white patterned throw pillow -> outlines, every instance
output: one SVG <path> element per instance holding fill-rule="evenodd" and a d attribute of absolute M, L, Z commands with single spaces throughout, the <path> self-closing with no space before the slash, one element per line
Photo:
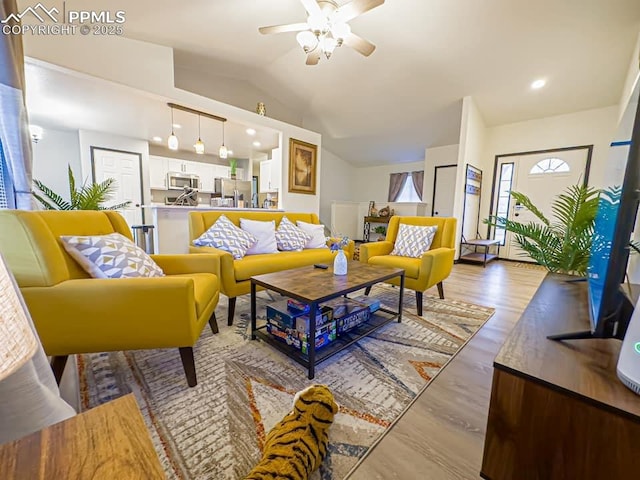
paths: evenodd
<path fill-rule="evenodd" d="M 254 245 L 257 241 L 256 237 L 233 224 L 225 215 L 221 215 L 211 227 L 197 239 L 193 240 L 194 246 L 203 246 L 214 247 L 227 252 L 231 253 L 234 259 L 242 259 L 250 247 Z"/>
<path fill-rule="evenodd" d="M 256 237 L 256 243 L 247 250 L 246 255 L 263 254 L 278 253 L 275 232 L 275 221 L 258 221 L 244 218 L 240 218 L 240 225 L 241 229 Z"/>
<path fill-rule="evenodd" d="M 328 248 L 326 238 L 324 232 L 326 227 L 322 224 L 313 224 L 301 221 L 297 221 L 297 226 L 304 232 L 311 237 L 306 243 L 304 248 L 307 249 Z"/>
<path fill-rule="evenodd" d="M 276 231 L 276 237 L 278 249 L 284 251 L 298 251 L 303 250 L 308 241 L 311 239 L 311 236 L 306 234 L 305 232 L 295 225 L 284 215 Z"/>
<path fill-rule="evenodd" d="M 404 256 L 408 257 L 419 258 L 430 249 L 432 243 L 438 226 L 417 226 L 404 224 L 400 224 L 394 248 L 390 255 Z"/>
<path fill-rule="evenodd" d="M 152 260 L 150 256 L 126 237 L 118 233 L 106 234 L 108 235 L 90 236 L 61 236 L 62 244 L 71 257 L 75 260 L 94 278 L 125 278 L 148 277 L 160 277 L 165 275 L 162 269 Z"/>

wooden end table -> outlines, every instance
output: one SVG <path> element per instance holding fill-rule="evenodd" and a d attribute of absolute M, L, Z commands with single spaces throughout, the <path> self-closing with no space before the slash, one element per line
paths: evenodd
<path fill-rule="evenodd" d="M 497 259 L 498 255 L 489 253 L 489 248 L 496 245 L 499 249 L 500 242 L 499 240 L 491 239 L 474 239 L 470 240 L 463 240 L 460 245 L 473 246 L 475 252 L 460 256 L 459 260 L 474 263 L 482 263 L 484 268 L 489 261 Z M 484 248 L 484 252 L 477 252 L 478 247 Z"/>
<path fill-rule="evenodd" d="M 342 276 L 334 275 L 331 267 L 325 270 L 309 266 L 251 277 L 251 337 L 254 341 L 257 338 L 272 346 L 308 369 L 308 378 L 313 379 L 315 375 L 315 366 L 330 357 L 383 326 L 395 320 L 401 323 L 405 273 L 403 269 L 364 264 L 356 261 L 349 261 L 347 275 Z M 371 315 L 368 321 L 347 332 L 340 334 L 337 339 L 317 352 L 315 347 L 316 321 L 309 321 L 310 330 L 307 336 L 309 340 L 308 356 L 303 355 L 301 351 L 275 339 L 265 331 L 266 325 L 257 327 L 256 294 L 258 285 L 310 305 L 309 319 L 315 319 L 321 303 L 396 277 L 400 277 L 400 284 L 397 311 L 382 307 Z"/>

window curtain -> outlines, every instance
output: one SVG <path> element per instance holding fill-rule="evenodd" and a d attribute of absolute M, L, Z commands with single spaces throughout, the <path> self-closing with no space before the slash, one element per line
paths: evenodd
<path fill-rule="evenodd" d="M 414 187 L 421 201 L 423 200 L 423 189 L 424 175 L 424 171 L 415 171 L 411 173 L 411 174 Z"/>
<path fill-rule="evenodd" d="M 25 77 L 24 72 L 24 59 L 21 35 L 4 34 L 0 36 L 0 106 L 0 140 L 3 148 L 6 172 L 10 184 L 5 186 L 14 193 L 8 196 L 8 208 L 31 209 L 33 204 L 33 199 L 31 193 L 32 157 L 30 137 L 28 129 L 28 121 L 24 98 Z M 0 18 L 4 18 L 13 13 L 18 13 L 15 0 L 2 0 L 0 7 Z"/>
<path fill-rule="evenodd" d="M 394 202 L 396 201 L 409 174 L 408 172 L 404 172 L 400 173 L 394 173 L 390 174 L 390 179 L 388 199 L 389 202 Z"/>

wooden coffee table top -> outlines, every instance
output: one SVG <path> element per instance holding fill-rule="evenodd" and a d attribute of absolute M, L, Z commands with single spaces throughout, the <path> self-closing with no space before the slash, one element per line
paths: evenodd
<path fill-rule="evenodd" d="M 332 266 L 325 270 L 309 266 L 256 276 L 250 279 L 253 283 L 279 292 L 305 302 L 319 302 L 366 287 L 385 280 L 400 276 L 404 273 L 404 269 L 365 264 L 358 261 L 348 261 L 348 274 L 343 276 L 334 275 Z"/>

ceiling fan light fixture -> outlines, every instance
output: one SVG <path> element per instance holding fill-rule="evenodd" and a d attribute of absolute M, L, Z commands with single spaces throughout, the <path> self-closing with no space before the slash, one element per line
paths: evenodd
<path fill-rule="evenodd" d="M 307 23 L 312 33 L 319 35 L 328 31 L 328 19 L 322 15 L 315 14 L 311 15 L 307 18 Z"/>
<path fill-rule="evenodd" d="M 306 53 L 313 50 L 317 47 L 319 41 L 316 35 L 310 31 L 302 31 L 297 34 L 296 39 L 305 52 Z"/>
<path fill-rule="evenodd" d="M 337 41 L 334 37 L 325 36 L 322 41 L 322 43 L 321 48 L 327 59 L 329 59 L 334 51 L 337 45 Z"/>
<path fill-rule="evenodd" d="M 349 24 L 345 23 L 337 23 L 331 26 L 331 33 L 334 38 L 340 43 L 342 43 L 342 40 L 352 33 Z"/>

